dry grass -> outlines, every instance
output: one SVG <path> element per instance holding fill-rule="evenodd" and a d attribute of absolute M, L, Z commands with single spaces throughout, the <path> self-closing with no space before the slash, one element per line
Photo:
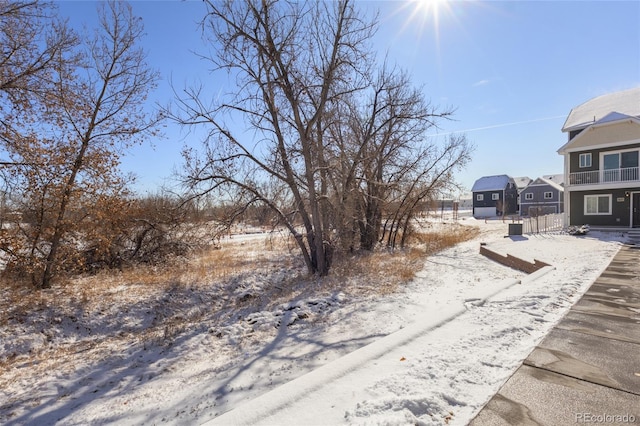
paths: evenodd
<path fill-rule="evenodd" d="M 231 240 L 224 241 L 221 249 L 212 248 L 195 254 L 189 259 L 175 259 L 162 266 L 140 266 L 67 280 L 48 290 L 35 292 L 12 283 L 0 283 L 0 327 L 10 330 L 50 329 L 53 334 L 61 325 L 61 321 L 78 327 L 78 337 L 51 347 L 46 344 L 16 356 L 0 353 L 0 369 L 33 363 L 43 368 L 58 367 L 70 356 L 90 356 L 97 359 L 108 355 L 109 342 L 137 342 L 157 344 L 168 344 L 185 329 L 193 329 L 195 325 L 208 321 L 223 311 L 241 310 L 251 312 L 270 309 L 279 304 L 300 298 L 311 298 L 338 291 L 357 297 L 373 297 L 398 291 L 424 267 L 424 259 L 429 255 L 474 237 L 479 230 L 460 225 L 416 233 L 411 239 L 409 248 L 392 251 L 381 249 L 374 252 L 335 256 L 330 276 L 319 279 L 307 276 L 297 251 L 288 237 L 242 242 Z M 258 273 L 262 287 L 250 297 L 239 298 L 234 291 Z M 123 324 L 139 324 L 135 327 L 123 328 Z M 96 327 L 103 331 L 96 335 Z"/>
<path fill-rule="evenodd" d="M 300 261 L 289 237 L 283 236 L 258 242 L 236 242 L 228 240 L 222 249 L 210 248 L 197 253 L 190 259 L 175 259 L 162 266 L 139 265 L 119 271 L 104 271 L 96 275 L 71 279 L 57 285 L 49 291 L 35 292 L 23 287 L 6 282 L 2 283 L 3 291 L 0 300 L 0 327 L 13 316 L 51 306 L 55 299 L 62 300 L 71 299 L 88 311 L 94 310 L 98 304 L 104 306 L 109 300 L 126 292 L 130 299 L 147 298 L 156 293 L 162 293 L 168 289 L 182 286 L 201 287 L 223 282 L 246 273 L 261 272 L 268 275 L 272 270 L 286 266 L 291 268 Z M 409 248 L 392 251 L 382 249 L 369 253 L 336 256 L 330 276 L 323 279 L 322 287 L 346 290 L 357 281 L 365 282 L 367 290 L 387 294 L 396 290 L 398 286 L 411 280 L 422 267 L 425 257 L 477 236 L 478 229 L 465 226 L 452 226 L 445 229 L 417 232 L 412 235 Z M 295 275 L 290 279 L 305 281 L 299 284 L 305 285 L 308 279 Z"/>
<path fill-rule="evenodd" d="M 422 267 L 423 251 L 413 248 L 393 252 L 385 250 L 379 250 L 372 253 L 361 253 L 347 258 L 339 259 L 334 265 L 330 276 L 325 279 L 327 285 L 337 288 L 349 294 L 358 295 L 390 294 L 398 289 L 403 284 L 409 282 Z"/>
<path fill-rule="evenodd" d="M 333 267 L 331 277 L 326 279 L 350 294 L 389 294 L 395 292 L 404 284 L 412 280 L 415 276 L 424 266 L 424 259 L 431 255 L 465 241 L 472 239 L 479 233 L 479 229 L 454 224 L 450 226 L 436 230 L 428 230 L 414 233 L 409 240 L 409 247 L 404 249 L 392 251 L 380 249 L 372 253 L 363 253 L 347 258 L 338 259 Z"/>
<path fill-rule="evenodd" d="M 481 232 L 478 228 L 460 225 L 456 224 L 440 230 L 424 231 L 417 232 L 412 235 L 410 239 L 410 245 L 415 246 L 422 247 L 424 254 L 428 256 L 465 241 L 475 238 Z"/>

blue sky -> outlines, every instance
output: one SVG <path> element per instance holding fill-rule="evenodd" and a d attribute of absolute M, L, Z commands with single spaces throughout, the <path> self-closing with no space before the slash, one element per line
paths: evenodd
<path fill-rule="evenodd" d="M 457 108 L 454 121 L 442 122 L 438 138 L 454 132 L 464 132 L 476 148 L 471 163 L 457 178 L 469 190 L 477 178 L 488 175 L 504 174 L 535 178 L 542 175 L 562 173 L 563 159 L 555 152 L 567 141 L 560 129 L 571 108 L 598 95 L 640 86 L 640 1 L 440 1 L 436 2 L 360 1 L 357 6 L 371 12 L 380 11 L 379 29 L 373 41 L 381 59 L 387 54 L 388 60 L 409 71 L 416 86 L 423 87 L 425 95 L 435 105 Z M 148 52 L 150 65 L 161 73 L 162 79 L 151 99 L 165 105 L 173 96 L 170 81 L 176 88 L 201 80 L 214 90 L 224 84 L 208 74 L 208 65 L 192 52 L 205 52 L 196 23 L 203 15 L 205 8 L 201 1 L 156 1 L 132 1 L 134 12 L 143 19 L 147 36 L 141 42 Z M 181 150 L 185 144 L 198 146 L 197 136 L 167 123 L 165 138 L 131 150 L 123 160 L 123 169 L 138 176 L 136 188 L 140 193 L 155 192 L 162 184 L 171 185 L 171 173 L 181 165 Z M 59 3 L 61 14 L 70 18 L 72 25 L 94 25 L 96 3 L 88 1 L 66 1 Z"/>

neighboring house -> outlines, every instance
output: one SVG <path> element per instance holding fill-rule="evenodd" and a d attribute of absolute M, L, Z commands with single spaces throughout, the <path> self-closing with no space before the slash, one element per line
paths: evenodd
<path fill-rule="evenodd" d="M 473 216 L 477 218 L 493 217 L 498 216 L 513 214 L 517 213 L 517 188 L 513 178 L 506 175 L 491 176 L 483 177 L 475 182 L 472 189 L 473 199 Z"/>
<path fill-rule="evenodd" d="M 547 214 L 562 213 L 564 210 L 564 189 L 562 185 L 562 180 L 555 175 L 555 180 L 553 175 L 549 176 L 544 176 L 536 179 L 520 192 L 520 212 L 521 216 L 529 216 L 533 217 Z"/>
<path fill-rule="evenodd" d="M 513 180 L 515 184 L 518 191 L 519 192 L 528 186 L 532 181 L 532 179 L 526 176 L 522 176 L 524 177 L 517 177 L 513 178 Z"/>
<path fill-rule="evenodd" d="M 515 184 L 517 189 L 518 195 L 517 199 L 516 200 L 516 212 L 520 212 L 521 211 L 520 204 L 520 197 L 519 195 L 523 189 L 527 187 L 532 181 L 532 179 L 526 176 L 522 176 L 524 177 L 517 177 L 513 178 Z"/>
<path fill-rule="evenodd" d="M 559 149 L 558 153 L 564 156 L 565 190 L 565 215 L 568 225 L 578 225 L 587 224 L 598 227 L 640 227 L 640 182 L 639 163 L 640 141 L 640 87 L 632 89 L 601 96 L 588 101 L 572 109 L 565 122 L 562 131 L 568 134 L 568 142 Z"/>

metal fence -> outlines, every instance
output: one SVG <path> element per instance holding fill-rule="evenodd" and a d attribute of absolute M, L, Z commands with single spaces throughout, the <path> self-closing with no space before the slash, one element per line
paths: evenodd
<path fill-rule="evenodd" d="M 565 228 L 564 213 L 558 213 L 556 214 L 551 214 L 533 217 L 527 217 L 523 218 L 523 234 L 534 234 L 561 231 Z"/>

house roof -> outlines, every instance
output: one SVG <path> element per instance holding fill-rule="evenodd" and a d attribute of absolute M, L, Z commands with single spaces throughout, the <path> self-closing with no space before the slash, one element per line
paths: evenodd
<path fill-rule="evenodd" d="M 539 177 L 529 183 L 525 189 L 535 186 L 547 185 L 559 191 L 564 191 L 563 183 L 564 177 L 563 175 L 547 175 L 545 176 Z"/>
<path fill-rule="evenodd" d="M 474 184 L 472 188 L 472 192 L 476 192 L 496 190 L 504 190 L 512 179 L 506 175 L 496 175 L 494 176 L 488 176 L 479 178 Z"/>
<path fill-rule="evenodd" d="M 595 124 L 604 124 L 606 123 L 618 121 L 626 119 L 630 119 L 637 118 L 626 114 L 622 114 L 617 112 L 611 112 L 605 116 L 594 123 Z"/>
<path fill-rule="evenodd" d="M 564 174 L 555 174 L 551 175 L 544 175 L 542 176 L 544 179 L 552 181 L 561 186 L 564 186 Z"/>
<path fill-rule="evenodd" d="M 559 191 L 564 191 L 564 187 L 557 182 L 556 182 L 551 179 L 545 178 L 546 177 L 541 177 L 536 180 L 543 181 L 541 182 L 545 183 Z"/>
<path fill-rule="evenodd" d="M 572 109 L 567 118 L 561 131 L 566 132 L 583 128 L 600 121 L 601 122 L 616 121 L 624 118 L 633 117 L 640 117 L 640 87 L 612 93 L 596 97 Z"/>
<path fill-rule="evenodd" d="M 513 180 L 515 184 L 517 189 L 520 190 L 524 188 L 532 182 L 532 179 L 526 176 L 522 176 L 524 177 L 517 177 L 513 178 Z"/>

